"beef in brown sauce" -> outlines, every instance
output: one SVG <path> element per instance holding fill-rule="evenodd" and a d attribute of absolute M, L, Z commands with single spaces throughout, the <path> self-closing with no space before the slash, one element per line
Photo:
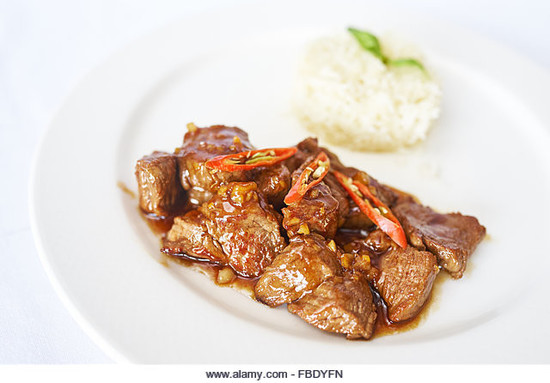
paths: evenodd
<path fill-rule="evenodd" d="M 254 149 L 249 140 L 247 133 L 238 128 L 219 125 L 206 128 L 199 128 L 192 126 L 191 130 L 185 134 L 183 145 L 175 151 L 180 170 L 180 178 L 183 188 L 189 192 L 189 199 L 192 204 L 198 205 L 209 200 L 219 187 L 226 183 L 236 181 L 252 181 L 256 182 L 260 191 L 268 201 L 276 207 L 280 207 L 284 198 L 290 187 L 290 173 L 287 167 L 282 163 L 269 167 L 260 167 L 247 171 L 234 171 L 230 172 L 219 170 L 211 169 L 206 166 L 206 161 L 217 156 L 237 153 Z"/>
<path fill-rule="evenodd" d="M 338 228 L 338 223 L 339 219 L 338 210 L 339 202 L 333 197 L 329 188 L 323 182 L 311 188 L 299 201 L 293 203 L 282 209 L 284 217 L 283 222 L 283 226 L 287 232 L 288 236 L 291 237 L 301 234 L 318 233 L 329 239 L 334 237 Z"/>
<path fill-rule="evenodd" d="M 311 292 L 320 284 L 328 278 L 335 275 L 340 275 L 342 271 L 335 252 L 327 246 L 323 237 L 316 234 L 295 236 L 290 241 L 289 245 L 277 256 L 273 262 L 265 271 L 258 281 L 255 288 L 255 295 L 258 300 L 272 307 L 294 301 Z"/>
<path fill-rule="evenodd" d="M 224 185 L 219 188 L 216 195 L 199 207 L 177 220 L 164 241 L 163 252 L 172 255 L 185 255 L 189 249 L 191 255 L 199 258 L 203 257 L 216 262 L 229 265 L 240 275 L 247 277 L 256 277 L 262 274 L 264 270 L 283 249 L 286 245 L 285 241 L 280 232 L 280 217 L 257 190 L 257 185 L 252 182 L 237 182 Z"/>
<path fill-rule="evenodd" d="M 377 259 L 374 267 L 378 271 L 372 282 L 374 287 L 379 293 L 386 304 L 388 319 L 393 323 L 409 320 L 417 315 L 429 298 L 435 279 L 439 271 L 436 257 L 431 252 L 421 251 L 410 246 L 405 249 L 398 247 L 393 247 Z"/>
<path fill-rule="evenodd" d="M 138 185 L 138 190 L 140 207 L 145 213 L 152 214 L 161 217 L 170 216 L 175 212 L 183 192 L 178 180 L 178 171 L 177 162 L 174 156 L 163 152 L 156 151 L 149 155 L 145 156 L 137 161 L 135 173 Z"/>
<path fill-rule="evenodd" d="M 357 238 L 343 244 L 342 245 L 344 251 L 353 255 L 352 269 L 362 273 L 379 293 L 387 308 L 387 318 L 390 322 L 395 323 L 409 320 L 418 314 L 430 296 L 434 281 L 439 271 L 437 259 L 432 253 L 416 249 L 409 245 L 405 250 L 398 246 L 380 229 L 376 229 L 363 238 Z"/>
<path fill-rule="evenodd" d="M 279 208 L 283 206 L 283 200 L 291 186 L 291 176 L 287 167 L 282 162 L 269 167 L 261 167 L 247 171 L 247 177 L 250 181 L 254 181 L 258 186 L 258 190 L 264 195 L 268 202 L 272 204 L 275 208 Z"/>
<path fill-rule="evenodd" d="M 487 232 L 475 217 L 463 215 L 459 213 L 440 214 L 430 208 L 409 200 L 394 207 L 393 212 L 400 221 L 407 236 L 409 243 L 418 249 L 427 250 L 436 255 L 441 266 L 450 273 L 453 278 L 462 278 L 468 259 Z"/>
<path fill-rule="evenodd" d="M 310 137 L 300 142 L 297 146 L 298 150 L 293 157 L 285 162 L 290 170 L 295 169 L 295 173 L 300 172 L 300 168 L 306 164 L 308 160 L 314 158 L 320 151 L 324 151 L 330 159 L 331 169 L 336 170 L 368 186 L 372 193 L 388 206 L 392 206 L 398 198 L 398 194 L 391 188 L 381 183 L 371 176 L 364 172 L 352 167 L 345 166 L 336 155 L 326 148 L 319 146 L 316 138 Z M 331 172 L 322 180 L 330 189 L 332 195 L 339 203 L 339 222 L 338 227 L 342 227 L 353 229 L 366 229 L 374 225 L 365 214 L 361 213 L 359 209 L 355 203 L 349 199 L 346 192 Z"/>
<path fill-rule="evenodd" d="M 373 335 L 377 314 L 371 291 L 367 282 L 361 275 L 345 273 L 341 276 L 333 276 L 322 283 L 311 293 L 297 301 L 288 305 L 288 311 L 297 315 L 305 321 L 322 330 L 340 334 L 345 334 L 348 339 L 369 339 Z"/>
<path fill-rule="evenodd" d="M 206 161 L 214 157 L 253 149 L 246 132 L 238 128 L 219 125 L 206 128 L 198 128 L 193 126 L 185 135 L 183 145 L 175 150 L 175 154 L 178 160 L 181 183 L 184 189 L 188 191 L 190 202 L 196 205 L 208 201 L 222 184 L 234 181 L 246 181 L 248 177 L 244 171 L 232 172 L 211 169 L 206 166 Z"/>
<path fill-rule="evenodd" d="M 283 225 L 289 237 L 302 233 L 314 232 L 320 234 L 329 239 L 334 237 L 338 228 L 343 224 L 348 213 L 349 205 L 348 199 L 345 192 L 333 175 L 329 173 L 323 179 L 320 183 L 314 186 L 299 200 L 290 204 L 282 210 L 284 216 Z M 294 185 L 299 179 L 303 172 L 314 159 L 314 156 L 309 156 L 292 174 L 292 184 Z M 315 139 L 315 146 L 310 145 L 310 149 L 317 148 Z"/>
<path fill-rule="evenodd" d="M 353 255 L 368 254 L 380 255 L 384 253 L 395 244 L 388 235 L 387 235 L 379 229 L 376 229 L 366 235 L 362 235 L 358 233 L 355 236 L 341 237 L 337 239 L 338 244 L 342 247 L 344 251 L 353 254 Z"/>
<path fill-rule="evenodd" d="M 175 217 L 173 225 L 166 235 L 163 241 L 163 246 L 161 250 L 165 253 L 170 255 L 183 256 L 224 264 L 228 264 L 228 259 L 221 246 L 217 240 L 208 232 L 208 228 L 206 224 L 206 218 L 202 213 L 197 210 L 192 210 L 184 215 Z"/>
<path fill-rule="evenodd" d="M 212 169 L 206 166 L 206 161 L 220 155 L 234 154 L 254 149 L 246 132 L 238 128 L 218 125 L 200 129 L 191 124 L 182 146 L 172 154 L 156 152 L 139 160 L 136 167 L 141 209 L 149 215 L 171 218 L 166 222 L 173 225 L 164 233 L 162 251 L 170 255 L 231 268 L 240 276 L 255 283 L 254 294 L 257 300 L 271 307 L 288 304 L 288 310 L 320 329 L 346 335 L 348 339 L 372 338 L 377 316 L 375 301 L 387 308 L 377 322 L 403 323 L 417 317 L 429 298 L 440 265 L 456 279 L 462 276 L 468 259 L 486 233 L 476 218 L 457 213 L 440 214 L 421 204 L 412 196 L 383 184 L 359 169 L 345 166 L 334 153 L 318 145 L 317 138 L 308 138 L 299 143 L 295 155 L 273 165 L 244 170 L 229 171 Z M 409 246 L 401 248 L 359 209 L 336 178 L 334 170 L 364 185 L 393 212 L 403 227 Z M 330 160 L 330 172 L 298 200 L 286 206 L 283 200 L 304 169 L 323 150 Z M 182 205 L 187 207 L 185 214 L 181 212 Z"/>

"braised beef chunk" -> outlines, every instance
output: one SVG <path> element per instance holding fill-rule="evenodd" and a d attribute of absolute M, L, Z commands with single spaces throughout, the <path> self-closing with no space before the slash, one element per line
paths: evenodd
<path fill-rule="evenodd" d="M 328 187 L 322 182 L 313 187 L 298 201 L 281 210 L 284 216 L 283 222 L 283 226 L 286 230 L 289 238 L 299 234 L 307 234 L 311 232 L 317 233 L 329 238 L 333 238 L 336 233 L 338 226 L 338 202 L 332 195 Z"/>
<path fill-rule="evenodd" d="M 283 249 L 286 245 L 285 241 L 280 232 L 279 216 L 257 190 L 257 185 L 253 182 L 240 183 L 234 182 L 220 187 L 216 195 L 209 201 L 200 206 L 197 213 L 191 212 L 177 221 L 166 237 L 163 250 L 169 254 L 177 255 L 189 251 L 192 256 L 207 258 L 230 266 L 239 274 L 246 277 L 258 277 L 264 270 Z"/>
<path fill-rule="evenodd" d="M 209 232 L 216 238 L 228 256 L 228 262 L 239 274 L 247 276 L 259 276 L 264 270 L 285 247 L 286 243 L 280 232 L 280 217 L 267 202 L 257 188 L 254 182 L 245 183 L 233 183 L 220 187 L 216 196 L 206 204 L 202 205 L 199 209 L 208 219 L 206 223 Z"/>
<path fill-rule="evenodd" d="M 462 278 L 468 259 L 479 243 L 484 238 L 486 231 L 476 218 L 471 216 L 465 216 L 459 213 L 441 214 L 434 211 L 428 207 L 410 201 L 396 205 L 392 210 L 402 225 L 410 244 L 421 250 L 426 249 L 436 255 L 441 266 L 450 273 L 453 278 Z"/>
<path fill-rule="evenodd" d="M 295 302 L 288 305 L 288 310 L 319 329 L 334 333 L 345 334 L 348 339 L 357 339 L 361 338 L 368 339 L 372 336 L 377 315 L 370 287 L 364 278 L 357 274 L 350 275 L 346 273 L 342 276 L 335 276 L 328 279 L 317 287 L 314 291 Z"/>
<path fill-rule="evenodd" d="M 283 206 L 283 200 L 291 186 L 291 177 L 288 168 L 283 163 L 279 163 L 272 166 L 266 167 L 261 167 L 248 171 L 247 174 L 248 179 L 257 183 L 258 189 L 273 206 L 277 208 Z"/>
<path fill-rule="evenodd" d="M 436 257 L 430 252 L 418 250 L 409 245 L 406 250 L 399 247 L 393 247 L 378 259 L 374 258 L 373 264 L 378 272 L 373 281 L 373 285 L 383 299 L 387 306 L 388 319 L 394 323 L 411 319 L 419 313 L 429 297 L 436 277 L 439 271 Z"/>
<path fill-rule="evenodd" d="M 227 263 L 227 257 L 218 241 L 208 232 L 204 215 L 197 210 L 193 210 L 180 217 L 175 217 L 173 224 L 163 241 L 163 246 L 160 250 L 167 254 L 172 255 L 190 257 L 225 264 Z"/>
<path fill-rule="evenodd" d="M 331 165 L 331 169 L 337 170 L 354 175 L 358 169 L 345 167 L 336 155 L 327 149 L 319 146 L 316 138 L 309 137 L 301 142 L 296 146 L 298 150 L 294 156 L 285 161 L 286 165 L 291 172 L 301 174 L 300 169 L 307 165 L 308 161 L 313 160 L 318 155 L 320 151 L 324 151 L 329 158 Z M 341 226 L 348 212 L 349 206 L 349 200 L 346 192 L 336 179 L 332 173 L 328 173 L 323 181 L 329 188 L 333 196 L 339 203 L 339 226 Z"/>
<path fill-rule="evenodd" d="M 221 184 L 233 181 L 247 181 L 246 171 L 229 172 L 210 169 L 205 166 L 206 161 L 216 156 L 242 152 L 253 149 L 246 132 L 238 128 L 219 125 L 205 128 L 197 128 L 185 134 L 182 147 L 176 149 L 175 154 L 178 160 L 181 183 L 184 189 L 188 191 L 190 202 L 197 205 L 209 200 Z"/>
<path fill-rule="evenodd" d="M 282 210 L 284 216 L 283 225 L 286 230 L 289 237 L 302 233 L 314 232 L 322 235 L 329 239 L 334 237 L 339 226 L 343 223 L 348 212 L 349 204 L 343 190 L 332 174 L 327 174 L 320 183 L 314 186 L 299 200 L 289 205 Z M 316 158 L 312 156 L 306 159 L 299 168 L 292 173 L 292 184 L 295 184 L 309 164 Z"/>
<path fill-rule="evenodd" d="M 159 216 L 168 216 L 173 214 L 174 210 L 183 191 L 179 185 L 178 176 L 177 163 L 175 157 L 167 153 L 155 151 L 151 155 L 145 156 L 137 161 L 135 172 L 138 185 L 139 201 L 141 209 L 145 212 Z"/>
<path fill-rule="evenodd" d="M 363 253 L 378 255 L 385 253 L 394 243 L 389 236 L 379 229 L 376 229 L 369 233 L 367 237 L 361 236 L 356 236 L 356 238 L 352 238 L 348 241 L 343 240 L 339 241 L 339 245 L 343 247 L 343 251 L 354 254 L 365 254 Z"/>
<path fill-rule="evenodd" d="M 329 277 L 341 274 L 341 268 L 335 252 L 327 246 L 323 237 L 315 234 L 295 236 L 291 239 L 289 244 L 275 259 L 267 268 L 256 284 L 255 291 L 256 298 L 263 303 L 273 307 L 299 299 L 306 294 L 310 292 Z"/>
<path fill-rule="evenodd" d="M 394 323 L 409 320 L 418 314 L 429 297 L 435 279 L 439 271 L 437 259 L 432 253 L 416 249 L 409 245 L 405 250 L 398 246 L 380 229 L 376 229 L 364 237 L 353 238 L 342 245 L 344 251 L 353 256 L 352 269 L 363 274 L 372 284 L 384 301 L 387 307 L 387 315 L 389 320 Z"/>
<path fill-rule="evenodd" d="M 373 253 L 378 255 L 383 253 L 389 250 L 391 246 L 394 246 L 395 244 L 389 236 L 380 229 L 377 229 L 369 233 L 365 240 L 366 245 L 370 250 Z"/>
<path fill-rule="evenodd" d="M 345 166 L 340 160 L 337 155 L 324 147 L 320 147 L 316 138 L 310 137 L 300 142 L 297 146 L 298 150 L 296 154 L 286 162 L 289 169 L 299 171 L 310 158 L 313 159 L 320 151 L 324 151 L 330 160 L 332 170 L 336 170 L 368 186 L 372 193 L 388 206 L 392 206 L 397 201 L 399 194 L 391 188 L 381 183 L 371 176 L 364 172 L 352 167 Z M 331 172 L 322 180 L 330 189 L 333 196 L 339 203 L 339 222 L 338 227 L 342 227 L 356 229 L 367 229 L 373 226 L 373 224 L 348 197 L 346 192 Z"/>

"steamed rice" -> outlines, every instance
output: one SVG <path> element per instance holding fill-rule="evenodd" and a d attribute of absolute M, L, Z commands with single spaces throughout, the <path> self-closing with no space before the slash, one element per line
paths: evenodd
<path fill-rule="evenodd" d="M 348 32 L 332 37 L 319 39 L 308 46 L 299 66 L 297 82 L 293 99 L 293 109 L 299 119 L 307 129 L 329 142 L 359 150 L 393 150 L 397 148 L 414 144 L 425 139 L 429 129 L 439 115 L 440 98 L 441 92 L 439 85 L 433 80 L 433 74 L 428 76 L 416 68 L 409 67 L 405 68 L 386 67 L 380 60 L 362 48 Z M 380 40 L 383 53 L 390 58 L 414 58 L 424 63 L 416 48 L 395 39 L 386 38 Z"/>

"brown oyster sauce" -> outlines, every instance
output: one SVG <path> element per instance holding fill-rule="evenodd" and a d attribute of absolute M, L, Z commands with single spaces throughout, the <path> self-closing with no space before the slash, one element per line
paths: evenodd
<path fill-rule="evenodd" d="M 375 289 L 370 285 L 377 311 L 377 320 L 373 337 L 370 339 L 379 337 L 408 331 L 418 327 L 427 316 L 430 309 L 434 307 L 434 296 L 438 295 L 439 288 L 442 282 L 450 278 L 447 273 L 441 272 L 436 278 L 433 286 L 432 293 L 417 316 L 409 320 L 397 323 L 393 323 L 388 319 L 386 304 Z M 254 299 L 254 288 L 259 277 L 253 278 L 248 278 L 235 274 L 235 278 L 231 282 L 222 284 L 218 283 L 218 274 L 225 266 L 206 261 L 202 261 L 183 256 L 175 256 L 162 254 L 161 263 L 169 268 L 171 262 L 181 266 L 195 269 L 204 274 L 216 284 L 221 287 L 230 287 L 239 290 Z M 173 223 L 173 217 L 161 217 L 145 214 L 140 209 L 140 214 L 145 220 L 152 231 L 162 239 L 170 229 Z M 364 231 L 359 232 L 346 231 L 343 236 L 350 237 L 354 237 L 366 235 Z M 181 215 L 190 210 L 190 206 L 180 206 L 175 216 Z"/>

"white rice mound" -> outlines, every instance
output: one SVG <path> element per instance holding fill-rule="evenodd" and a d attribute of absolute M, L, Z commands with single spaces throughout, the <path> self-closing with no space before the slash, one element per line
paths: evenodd
<path fill-rule="evenodd" d="M 299 64 L 296 84 L 293 96 L 293 111 L 304 126 L 322 139 L 337 145 L 345 146 L 355 150 L 378 151 L 387 151 L 414 144 L 425 139 L 430 127 L 439 116 L 440 110 L 441 88 L 435 81 L 431 72 L 415 47 L 389 36 L 380 39 L 383 55 L 392 58 L 414 58 L 423 63 L 429 75 L 414 67 L 387 67 L 377 58 L 360 46 L 353 36 L 348 32 L 330 37 L 323 38 L 313 42 L 308 46 Z"/>

